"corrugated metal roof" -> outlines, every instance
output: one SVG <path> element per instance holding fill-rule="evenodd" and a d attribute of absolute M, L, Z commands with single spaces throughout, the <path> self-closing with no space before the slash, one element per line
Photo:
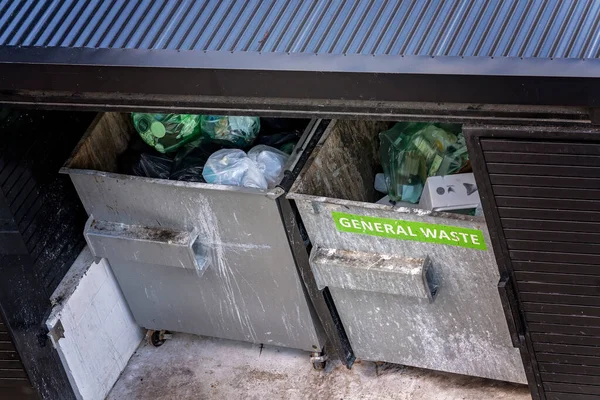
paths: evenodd
<path fill-rule="evenodd" d="M 0 0 L 0 46 L 9 46 L 160 49 L 188 50 L 390 55 L 568 58 L 600 58 L 600 0 L 416 0 L 412 1 L 374 0 L 345 1 L 341 0 L 222 0 Z"/>

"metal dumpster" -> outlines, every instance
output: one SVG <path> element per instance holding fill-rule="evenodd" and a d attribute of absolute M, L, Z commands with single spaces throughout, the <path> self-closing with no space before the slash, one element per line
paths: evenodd
<path fill-rule="evenodd" d="M 390 362 L 431 369 L 513 382 L 526 383 L 526 378 L 518 350 L 513 347 L 497 289 L 499 276 L 484 218 L 455 214 L 430 212 L 413 208 L 374 204 L 377 199 L 373 185 L 379 162 L 378 149 L 378 133 L 391 125 L 381 122 L 336 120 L 331 122 L 287 197 L 295 200 L 313 245 L 310 264 L 320 289 L 328 287 L 356 357 L 360 359 Z"/>
<path fill-rule="evenodd" d="M 93 254 L 108 259 L 136 320 L 143 327 L 156 330 L 167 330 L 296 348 L 315 352 L 324 348 L 325 336 L 295 264 L 295 257 L 285 229 L 299 229 L 284 226 L 281 208 L 285 206 L 285 191 L 280 187 L 268 191 L 202 183 L 183 182 L 128 176 L 117 173 L 117 156 L 126 149 L 130 136 L 136 134 L 128 114 L 106 113 L 98 116 L 85 135 L 62 171 L 69 174 L 89 216 L 85 234 Z M 317 124 L 311 122 L 300 142 L 305 144 L 317 129 Z"/>

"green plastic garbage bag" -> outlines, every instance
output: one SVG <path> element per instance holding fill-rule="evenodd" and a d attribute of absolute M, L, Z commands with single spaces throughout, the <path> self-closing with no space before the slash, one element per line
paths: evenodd
<path fill-rule="evenodd" d="M 144 142 L 153 147 L 161 153 L 167 153 L 172 152 L 187 143 L 197 138 L 201 135 L 200 126 L 200 115 L 182 114 L 157 114 L 133 113 L 132 116 L 135 128 L 140 135 Z"/>
<path fill-rule="evenodd" d="M 411 122 L 401 122 L 396 124 L 390 129 L 380 133 L 380 159 L 384 172 L 389 198 L 394 201 L 406 201 L 418 204 L 427 176 L 446 175 L 456 173 L 467 163 L 468 157 L 465 141 L 458 125 Z"/>

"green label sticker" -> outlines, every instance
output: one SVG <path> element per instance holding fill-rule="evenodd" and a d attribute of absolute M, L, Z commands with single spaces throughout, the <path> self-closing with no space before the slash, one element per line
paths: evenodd
<path fill-rule="evenodd" d="M 474 229 L 451 226 L 392 219 L 365 216 L 336 212 L 331 212 L 338 231 L 376 236 L 395 239 L 416 241 L 441 244 L 481 250 L 487 249 L 482 231 Z"/>

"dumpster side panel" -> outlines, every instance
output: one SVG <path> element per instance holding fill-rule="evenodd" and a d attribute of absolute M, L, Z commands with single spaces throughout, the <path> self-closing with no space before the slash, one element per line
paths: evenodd
<path fill-rule="evenodd" d="M 373 139 L 378 137 L 378 133 L 389 128 L 389 124 L 384 122 L 361 120 L 333 120 L 321 138 L 321 143 L 312 153 L 309 160 L 290 191 L 293 197 L 297 193 L 304 193 L 335 198 L 369 202 L 374 200 L 377 195 L 373 185 L 373 179 L 379 167 L 379 142 Z"/>
<path fill-rule="evenodd" d="M 499 276 L 491 251 L 458 246 L 409 240 L 340 231 L 332 214 L 338 212 L 351 215 L 406 221 L 410 223 L 427 223 L 481 232 L 486 247 L 490 247 L 489 236 L 483 218 L 431 213 L 426 211 L 401 208 L 395 210 L 386 206 L 295 194 L 295 198 L 304 222 L 314 245 L 323 248 L 362 252 L 375 255 L 401 257 L 430 257 L 432 272 L 439 287 L 434 300 L 370 291 L 349 290 L 329 287 L 357 358 L 398 363 L 431 369 L 522 383 L 526 380 L 518 349 L 513 348 L 496 286 Z"/>
<path fill-rule="evenodd" d="M 199 242 L 209 255 L 208 266 L 202 275 L 189 269 L 110 258 L 110 263 L 138 323 L 146 328 L 171 330 L 232 339 L 312 350 L 323 348 L 324 340 L 321 329 L 317 328 L 291 253 L 276 201 L 268 195 L 234 190 L 202 189 L 195 185 L 100 173 L 94 174 L 71 174 L 86 211 L 97 220 L 149 227 L 158 227 L 177 230 L 197 230 Z"/>
<path fill-rule="evenodd" d="M 287 199 L 280 197 L 278 202 L 292 252 L 300 275 L 306 289 L 306 294 L 311 301 L 317 318 L 319 319 L 326 339 L 326 345 L 325 352 L 330 359 L 339 358 L 349 369 L 355 360 L 349 341 L 338 316 L 337 312 L 327 298 L 325 293 L 319 289 L 311 268 L 303 237 L 304 229 L 297 208 Z"/>
<path fill-rule="evenodd" d="M 596 398 L 600 390 L 600 354 L 598 347 L 600 333 L 599 282 L 600 261 L 598 248 L 600 184 L 600 147 L 597 128 L 584 128 L 549 126 L 528 127 L 516 126 L 469 126 L 465 131 L 478 185 L 482 193 L 482 204 L 493 231 L 492 241 L 500 270 L 515 300 L 507 305 L 507 316 L 522 349 L 523 360 L 529 371 L 529 385 L 534 398 L 561 399 Z"/>

